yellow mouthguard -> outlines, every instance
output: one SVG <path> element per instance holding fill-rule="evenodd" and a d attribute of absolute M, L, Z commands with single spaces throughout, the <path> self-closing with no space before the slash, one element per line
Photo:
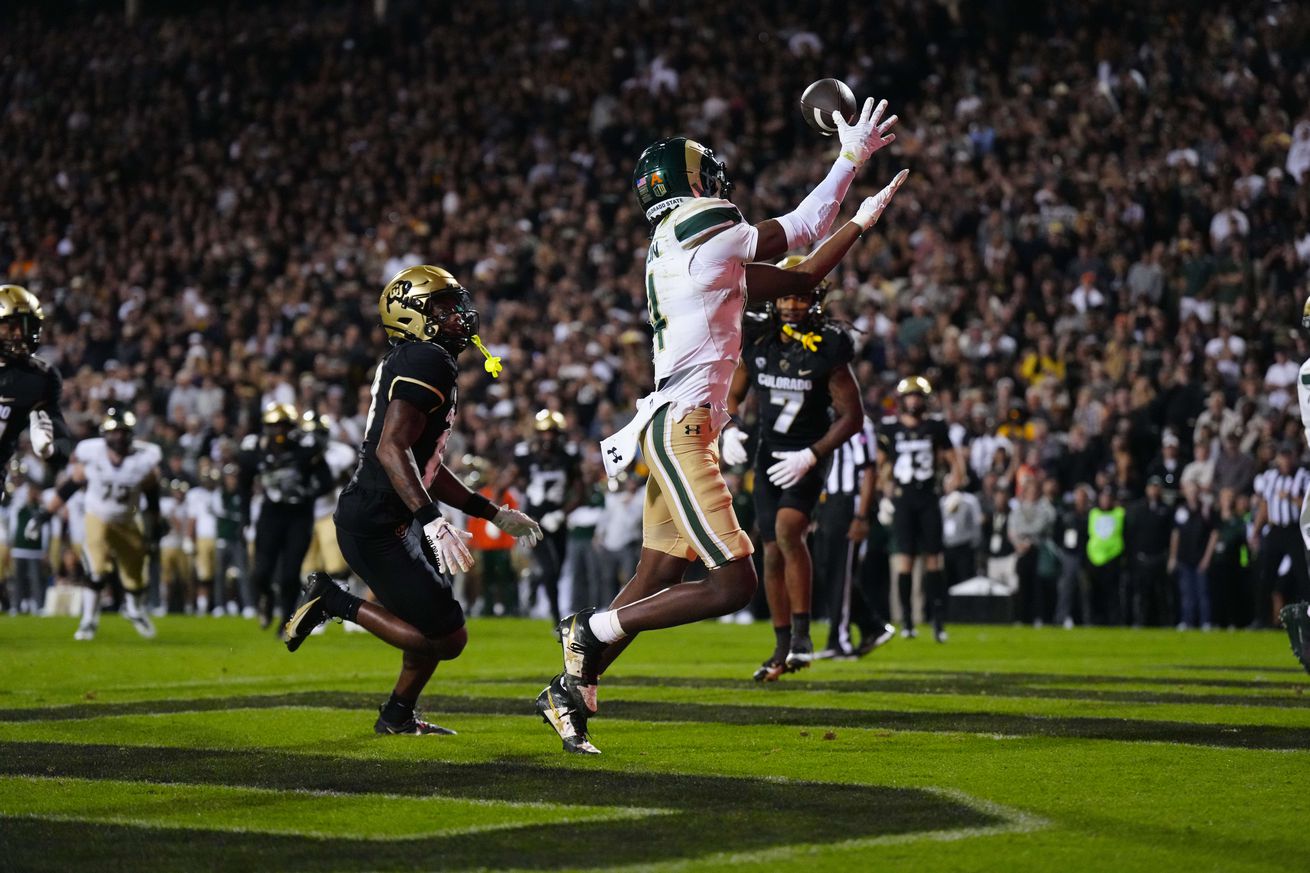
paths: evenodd
<path fill-rule="evenodd" d="M 818 346 L 823 338 L 821 334 L 810 332 L 800 332 L 790 325 L 783 323 L 782 330 L 784 334 L 800 342 L 807 351 L 813 352 L 817 352 Z"/>
<path fill-rule="evenodd" d="M 483 343 L 478 335 L 472 336 L 472 342 L 485 357 L 484 368 L 493 378 L 498 378 L 503 369 L 503 365 L 500 357 L 492 355 Z"/>

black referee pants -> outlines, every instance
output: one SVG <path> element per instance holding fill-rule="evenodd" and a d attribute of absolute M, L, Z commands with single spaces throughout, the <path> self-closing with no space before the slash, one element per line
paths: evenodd
<path fill-rule="evenodd" d="M 852 624 L 859 628 L 862 638 L 879 635 L 885 622 L 868 600 L 861 584 L 861 573 L 867 547 L 866 543 L 851 541 L 847 535 L 855 514 L 856 494 L 830 494 L 817 506 L 813 556 L 816 582 L 822 577 L 827 585 L 829 630 L 826 648 L 841 652 L 850 652 L 856 647 L 850 632 Z"/>
<path fill-rule="evenodd" d="M 1307 570 L 1305 548 L 1298 525 L 1294 523 L 1285 526 L 1270 525 L 1261 545 L 1255 584 L 1254 625 L 1267 626 L 1272 622 L 1271 595 L 1277 591 L 1285 603 L 1301 599 L 1307 591 Z M 1291 562 L 1286 573 L 1279 573 L 1285 561 Z"/>

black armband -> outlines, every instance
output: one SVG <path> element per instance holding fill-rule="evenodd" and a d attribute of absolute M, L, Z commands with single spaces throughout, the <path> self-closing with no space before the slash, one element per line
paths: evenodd
<path fill-rule="evenodd" d="M 81 485 L 69 479 L 57 488 L 56 493 L 60 500 L 65 503 L 80 490 Z"/>
<path fill-rule="evenodd" d="M 483 495 L 473 491 L 460 509 L 468 515 L 490 521 L 498 514 L 499 508 Z"/>
<path fill-rule="evenodd" d="M 437 502 L 433 501 L 415 511 L 413 516 L 416 521 L 425 526 L 441 517 Z"/>

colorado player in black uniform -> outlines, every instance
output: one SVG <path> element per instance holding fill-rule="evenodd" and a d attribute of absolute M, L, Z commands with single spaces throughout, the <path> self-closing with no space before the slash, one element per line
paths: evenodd
<path fill-rule="evenodd" d="M 390 698 L 381 708 L 373 729 L 380 734 L 430 735 L 455 733 L 417 718 L 414 704 L 440 661 L 457 658 L 468 641 L 462 608 L 452 595 L 448 573 L 468 570 L 473 564 L 463 533 L 439 513 L 438 501 L 492 522 L 502 530 L 533 545 L 542 537 L 539 526 L 525 514 L 493 503 L 464 486 L 443 462 L 444 449 L 457 407 L 456 356 L 472 342 L 488 356 L 487 370 L 499 374 L 499 359 L 490 357 L 477 336 L 479 317 L 466 290 L 443 268 L 419 265 L 401 271 L 385 286 L 379 304 L 381 320 L 392 346 L 378 364 L 357 469 L 342 493 L 334 516 L 339 544 L 349 566 L 375 594 L 379 603 L 366 603 L 345 591 L 326 573 L 311 573 L 300 606 L 284 629 L 288 649 L 294 652 L 316 627 L 331 617 L 352 621 L 403 652 L 401 673 Z"/>
<path fill-rule="evenodd" d="M 567 548 L 567 514 L 580 503 L 579 459 L 574 447 L 563 442 L 565 419 L 560 413 L 543 408 L 534 417 L 535 441 L 518 444 L 515 449 L 515 460 L 529 516 L 540 519 L 545 538 L 540 548 L 534 550 L 535 564 L 528 604 L 534 602 L 538 588 L 545 587 L 555 625 L 561 621 L 558 586 Z"/>
<path fill-rule="evenodd" d="M 54 367 L 33 355 L 41 338 L 43 312 L 37 298 L 20 285 L 0 284 L 0 495 L 5 494 L 4 481 L 24 424 L 30 422 L 29 431 L 33 451 L 45 464 L 60 468 L 72 452 L 72 439 L 59 405 L 62 391 L 62 379 Z"/>
<path fill-rule="evenodd" d="M 290 403 L 268 403 L 262 413 L 262 432 L 247 436 L 242 442 L 238 456 L 243 517 L 250 518 L 254 483 L 258 480 L 264 499 L 255 531 L 255 560 L 250 586 L 260 602 L 261 628 L 271 625 L 275 603 L 280 614 L 279 630 L 291 615 L 300 592 L 299 569 L 312 541 L 315 499 L 333 488 L 332 474 L 324 458 L 325 446 L 316 434 L 299 429 L 299 413 Z"/>
<path fill-rule="evenodd" d="M 755 388 L 759 418 L 755 471 L 755 497 L 758 523 L 764 545 L 764 582 L 775 635 L 775 650 L 754 673 L 756 681 L 775 681 L 782 673 L 808 667 L 814 652 L 809 630 L 812 595 L 812 562 L 806 538 L 817 501 L 823 489 L 830 454 L 861 429 L 863 410 L 852 368 L 853 345 L 847 332 L 824 319 L 821 300 L 828 287 L 826 282 L 806 294 L 779 298 L 773 306 L 773 326 L 744 348 L 729 393 L 728 412 L 735 416 L 748 391 Z M 722 459 L 732 465 L 746 461 L 745 434 L 734 423 L 724 429 Z M 777 265 L 786 270 L 804 262 L 804 257 L 792 256 Z"/>
<path fill-rule="evenodd" d="M 927 400 L 932 392 L 931 384 L 920 375 L 901 379 L 896 388 L 900 406 L 900 415 L 885 417 L 877 431 L 880 476 L 884 499 L 891 499 L 894 548 L 894 562 L 904 621 L 903 636 L 914 637 L 911 597 L 913 561 L 918 555 L 924 558 L 924 584 L 932 609 L 935 639 L 945 642 L 944 619 L 946 594 L 943 567 L 943 520 L 940 507 L 942 492 L 940 465 L 945 462 L 955 483 L 964 483 L 965 473 L 962 458 L 952 445 L 945 421 L 927 415 Z"/>

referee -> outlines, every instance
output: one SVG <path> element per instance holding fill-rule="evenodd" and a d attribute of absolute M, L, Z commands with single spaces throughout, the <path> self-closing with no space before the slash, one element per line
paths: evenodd
<path fill-rule="evenodd" d="M 1253 628 L 1269 627 L 1272 614 L 1277 614 L 1285 603 L 1294 602 L 1304 596 L 1307 586 L 1305 549 L 1299 525 L 1302 502 L 1310 488 L 1310 474 L 1297 463 L 1298 448 L 1290 441 L 1279 445 L 1276 466 L 1255 477 L 1254 490 L 1257 499 L 1252 528 L 1252 547 L 1259 552 Z"/>
<path fill-rule="evenodd" d="M 872 422 L 866 415 L 861 430 L 835 451 L 816 513 L 816 530 L 814 536 L 815 577 L 829 580 L 828 597 L 829 634 L 826 648 L 815 656 L 822 658 L 840 658 L 864 655 L 891 639 L 896 631 L 876 610 L 859 585 L 861 563 L 865 556 L 870 527 L 870 513 L 876 509 L 875 439 Z M 860 629 L 861 641 L 857 649 L 851 638 L 852 621 Z"/>

